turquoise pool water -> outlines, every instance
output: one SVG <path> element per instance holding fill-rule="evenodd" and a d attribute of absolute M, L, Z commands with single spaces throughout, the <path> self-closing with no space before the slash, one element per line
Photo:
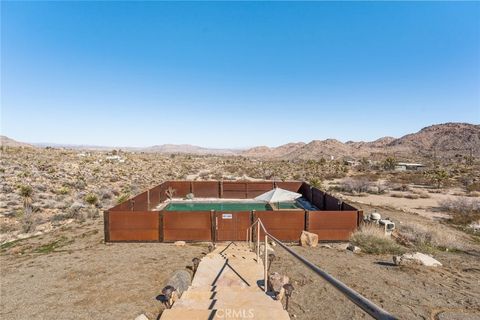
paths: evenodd
<path fill-rule="evenodd" d="M 249 211 L 254 210 L 261 211 L 272 210 L 271 206 L 265 203 L 249 202 L 198 202 L 178 203 L 172 202 L 166 206 L 165 210 L 170 211 L 208 211 L 212 210 L 219 211 Z M 297 204 L 293 203 L 280 203 L 280 209 L 296 209 L 300 208 Z"/>

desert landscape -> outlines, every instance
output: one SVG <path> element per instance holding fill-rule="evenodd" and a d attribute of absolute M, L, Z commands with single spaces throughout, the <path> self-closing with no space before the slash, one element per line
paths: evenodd
<path fill-rule="evenodd" d="M 344 155 L 344 146 L 339 149 L 309 148 L 307 153 L 291 158 L 293 150 L 283 154 L 269 153 L 270 157 L 253 151 L 257 149 L 234 151 L 238 154 L 197 154 L 188 147 L 188 152 L 166 152 L 113 149 L 109 150 L 33 146 L 2 137 L 1 177 L 1 316 L 10 319 L 38 318 L 85 319 L 133 319 L 142 313 L 152 320 L 161 315 L 164 305 L 156 299 L 168 278 L 175 270 L 191 270 L 192 259 L 206 254 L 208 243 L 189 244 L 181 247 L 170 244 L 127 243 L 107 244 L 103 241 L 103 211 L 166 179 L 208 180 L 213 179 L 238 180 L 272 179 L 281 180 L 304 180 L 331 192 L 367 213 L 377 212 L 395 222 L 397 228 L 391 238 L 375 232 L 361 229 L 352 235 L 350 242 L 362 250 L 356 254 L 339 243 L 321 244 L 314 249 L 293 245 L 294 250 L 378 304 L 402 319 L 478 319 L 480 314 L 480 164 L 478 155 L 480 136 L 480 125 L 446 124 L 431 127 L 393 141 L 404 140 L 409 144 L 397 142 L 383 148 L 384 158 L 380 160 L 378 150 L 369 146 Z M 337 318 L 363 319 L 367 316 L 321 279 L 299 265 L 280 249 L 274 249 L 277 257 L 272 266 L 272 270 L 289 276 L 295 289 L 289 308 L 290 316 L 299 319 L 318 319 L 333 314 Z M 420 252 L 429 254 L 442 263 L 443 267 L 396 266 L 391 257 L 406 252 Z M 420 170 L 404 170 L 396 164 L 409 161 L 421 162 L 425 167 Z M 399 156 L 395 149 L 401 144 L 406 153 Z M 437 154 L 423 152 L 434 147 Z M 461 144 L 464 148 L 451 150 Z"/>

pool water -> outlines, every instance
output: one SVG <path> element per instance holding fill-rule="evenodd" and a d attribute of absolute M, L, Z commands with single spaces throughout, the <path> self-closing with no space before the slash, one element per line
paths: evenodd
<path fill-rule="evenodd" d="M 272 209 L 270 205 L 265 203 L 253 202 L 187 202 L 189 203 L 184 202 L 178 203 L 172 202 L 166 206 L 165 210 L 170 211 L 208 211 L 212 210 L 219 211 L 249 211 L 253 210 L 262 211 L 271 211 Z M 300 207 L 293 203 L 281 203 L 276 205 L 280 205 L 280 209 L 297 209 Z"/>

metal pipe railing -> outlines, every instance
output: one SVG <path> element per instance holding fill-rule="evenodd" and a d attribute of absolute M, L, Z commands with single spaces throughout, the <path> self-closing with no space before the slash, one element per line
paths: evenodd
<path fill-rule="evenodd" d="M 259 260 L 260 227 L 265 234 L 264 245 L 264 291 L 267 292 L 268 282 L 268 265 L 268 252 L 267 247 L 269 238 L 310 269 L 325 280 L 344 295 L 351 301 L 372 317 L 375 319 L 386 320 L 395 320 L 397 318 L 365 297 L 360 294 L 332 276 L 315 265 L 289 248 L 279 240 L 277 239 L 268 232 L 259 218 L 247 229 L 251 231 L 247 233 L 247 242 L 250 244 L 253 240 L 253 227 L 257 224 L 257 261 L 259 264 Z"/>

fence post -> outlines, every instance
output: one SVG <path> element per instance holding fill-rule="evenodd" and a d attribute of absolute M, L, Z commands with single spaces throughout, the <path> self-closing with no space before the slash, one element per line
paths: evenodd
<path fill-rule="evenodd" d="M 150 190 L 147 190 L 147 211 L 150 211 Z"/>
<path fill-rule="evenodd" d="M 260 223 L 257 219 L 257 251 L 256 249 L 257 257 L 257 263 L 260 263 L 259 259 L 261 258 L 259 258 L 260 252 L 259 253 L 260 242 L 259 244 L 260 240 Z"/>
<path fill-rule="evenodd" d="M 267 267 L 267 262 L 268 254 L 267 245 L 268 237 L 265 233 L 265 237 L 264 254 L 264 288 L 265 294 L 267 291 L 268 274 Z"/>

